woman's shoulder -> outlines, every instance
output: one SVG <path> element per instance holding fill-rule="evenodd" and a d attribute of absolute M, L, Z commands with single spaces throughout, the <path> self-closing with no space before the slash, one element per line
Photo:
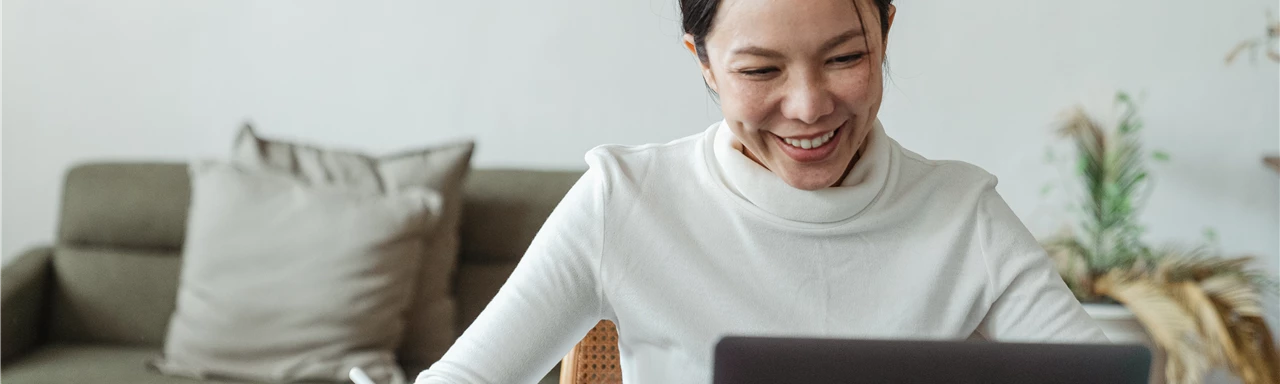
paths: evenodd
<path fill-rule="evenodd" d="M 692 170 L 699 164 L 698 155 L 707 136 L 707 131 L 663 143 L 635 145 L 625 145 L 611 144 L 597 146 L 586 153 L 585 160 L 591 170 L 604 173 L 609 181 L 624 181 L 639 182 L 638 178 L 647 178 L 657 175 L 670 175 L 675 170 L 674 174 L 679 174 L 678 170 Z M 665 172 L 653 172 L 660 170 Z"/>
<path fill-rule="evenodd" d="M 607 144 L 598 146 L 587 152 L 588 163 L 593 158 L 610 158 L 633 162 L 639 160 L 646 160 L 654 158 L 672 158 L 672 154 L 683 155 L 692 152 L 704 138 L 714 131 L 713 127 L 712 129 L 669 141 L 665 143 L 655 143 L 635 145 Z"/>
<path fill-rule="evenodd" d="M 946 218 L 966 220 L 987 220 L 984 206 L 993 199 L 1003 201 L 996 190 L 998 179 L 993 174 L 978 166 L 967 162 L 954 160 L 933 160 L 898 146 L 897 167 L 897 178 L 887 195 L 888 206 L 912 210 L 931 221 L 942 221 Z"/>
<path fill-rule="evenodd" d="M 930 159 L 912 151 L 898 146 L 901 161 L 899 168 L 900 182 L 908 186 L 927 188 L 939 192 L 955 193 L 975 192 L 980 193 L 993 190 L 998 183 L 997 177 L 979 166 L 967 162 L 956 160 L 940 160 Z"/>
<path fill-rule="evenodd" d="M 609 144 L 597 146 L 589 151 L 586 156 L 589 162 L 594 158 L 610 158 L 625 162 L 648 161 L 652 159 L 670 159 L 672 154 L 686 154 L 696 147 L 698 141 L 704 135 L 700 133 L 695 135 L 688 136 L 665 143 L 657 143 L 637 145 L 631 145 Z"/>

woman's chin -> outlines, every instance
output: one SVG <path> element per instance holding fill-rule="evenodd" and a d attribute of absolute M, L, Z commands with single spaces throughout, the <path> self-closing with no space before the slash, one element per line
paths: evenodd
<path fill-rule="evenodd" d="M 836 186 L 850 169 L 853 154 L 841 151 L 834 154 L 828 159 L 819 163 L 802 163 L 781 159 L 784 163 L 769 168 L 776 170 L 774 173 L 786 183 L 794 188 L 811 191 Z"/>
<path fill-rule="evenodd" d="M 823 169 L 805 170 L 796 170 L 787 170 L 782 176 L 783 181 L 792 187 L 800 190 L 813 191 L 834 186 L 842 175 L 839 171 L 832 171 Z"/>

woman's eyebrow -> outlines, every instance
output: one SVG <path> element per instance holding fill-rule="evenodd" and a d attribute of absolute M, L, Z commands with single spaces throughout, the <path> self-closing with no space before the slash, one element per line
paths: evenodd
<path fill-rule="evenodd" d="M 742 54 L 770 58 L 782 58 L 785 56 L 778 51 L 756 46 L 745 46 L 734 50 L 730 53 L 733 55 L 738 55 Z"/>
<path fill-rule="evenodd" d="M 830 39 L 821 46 L 820 52 L 827 52 L 839 46 L 844 43 L 857 38 L 863 37 L 865 33 L 862 28 L 856 28 L 845 32 Z"/>
<path fill-rule="evenodd" d="M 820 52 L 826 52 L 831 50 L 850 40 L 864 36 L 864 31 L 860 28 L 855 28 L 829 39 L 820 46 Z M 775 50 L 770 49 L 757 46 L 745 46 L 734 50 L 730 53 L 733 55 L 743 54 L 768 58 L 784 58 L 783 54 Z"/>

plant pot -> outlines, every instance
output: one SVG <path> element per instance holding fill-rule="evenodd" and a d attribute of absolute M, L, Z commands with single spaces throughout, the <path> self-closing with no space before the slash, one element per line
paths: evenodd
<path fill-rule="evenodd" d="M 1151 384 L 1162 384 L 1166 382 L 1164 378 L 1165 355 L 1161 349 L 1154 345 L 1145 329 L 1132 312 L 1122 305 L 1116 304 L 1082 303 L 1082 305 L 1087 313 L 1092 317 L 1105 334 L 1113 343 L 1122 344 L 1141 344 L 1147 346 L 1152 351 Z"/>

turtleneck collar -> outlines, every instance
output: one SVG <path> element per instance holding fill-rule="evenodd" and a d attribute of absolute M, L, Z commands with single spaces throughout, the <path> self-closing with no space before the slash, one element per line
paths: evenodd
<path fill-rule="evenodd" d="M 708 139 L 713 160 L 712 169 L 717 171 L 720 181 L 736 196 L 767 214 L 791 221 L 815 224 L 829 224 L 851 219 L 867 208 L 883 190 L 892 165 L 892 142 L 877 119 L 868 137 L 868 141 L 862 154 L 841 185 L 813 191 L 806 191 L 792 187 L 770 171 L 741 153 L 742 145 L 724 121 L 714 128 L 712 140 Z"/>

